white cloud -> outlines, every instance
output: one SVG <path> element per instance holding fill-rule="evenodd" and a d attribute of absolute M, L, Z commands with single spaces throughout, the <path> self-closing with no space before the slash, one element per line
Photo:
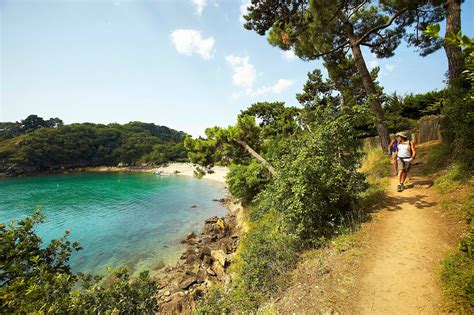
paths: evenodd
<path fill-rule="evenodd" d="M 388 72 L 393 72 L 396 66 L 393 64 L 387 64 L 386 63 L 385 68 Z"/>
<path fill-rule="evenodd" d="M 246 22 L 246 21 L 243 16 L 247 14 L 247 6 L 248 8 L 251 4 L 251 1 L 249 0 L 243 0 L 241 1 L 240 10 L 240 14 L 239 19 L 242 24 Z"/>
<path fill-rule="evenodd" d="M 192 0 L 193 4 L 194 5 L 196 10 L 196 14 L 200 16 L 202 13 L 204 8 L 207 4 L 207 0 Z"/>
<path fill-rule="evenodd" d="M 375 59 L 373 60 L 369 60 L 367 63 L 369 70 L 371 70 L 376 67 L 379 67 L 380 65 L 379 60 Z"/>
<path fill-rule="evenodd" d="M 290 61 L 293 60 L 297 59 L 298 57 L 295 55 L 294 50 L 290 49 L 291 50 L 282 51 L 281 53 L 283 58 Z"/>
<path fill-rule="evenodd" d="M 293 84 L 293 81 L 285 79 L 279 79 L 274 85 L 267 87 L 261 87 L 251 93 L 251 96 L 256 97 L 254 96 L 259 96 L 270 93 L 279 94 L 281 93 L 288 88 Z"/>
<path fill-rule="evenodd" d="M 257 73 L 255 67 L 251 64 L 248 56 L 244 57 L 241 57 L 233 55 L 228 55 L 225 59 L 227 64 L 232 68 L 233 72 L 232 77 L 232 81 L 235 86 L 242 88 L 242 92 L 232 94 L 232 98 L 237 98 L 242 95 L 253 97 L 259 96 L 271 93 L 276 94 L 281 93 L 293 84 L 293 81 L 285 79 L 279 79 L 273 86 L 265 86 L 254 89 L 254 84 L 257 77 Z"/>
<path fill-rule="evenodd" d="M 228 55 L 225 59 L 227 63 L 232 67 L 233 73 L 232 78 L 233 84 L 246 90 L 246 93 L 250 93 L 253 87 L 253 85 L 256 79 L 256 70 L 254 66 L 249 62 L 249 57 L 240 57 L 232 55 Z"/>
<path fill-rule="evenodd" d="M 199 31 L 191 29 L 179 29 L 174 31 L 170 34 L 170 38 L 176 49 L 178 53 L 190 56 L 194 53 L 200 55 L 204 59 L 208 59 L 213 58 L 211 54 L 215 41 L 213 37 L 211 37 L 204 39 Z"/>

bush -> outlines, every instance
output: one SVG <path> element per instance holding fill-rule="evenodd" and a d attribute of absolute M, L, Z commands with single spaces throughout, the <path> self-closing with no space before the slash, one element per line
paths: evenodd
<path fill-rule="evenodd" d="M 440 170 L 446 166 L 452 152 L 452 147 L 446 142 L 442 142 L 441 144 L 431 147 L 427 157 L 427 161 L 425 166 L 422 171 L 427 174 L 433 173 Z"/>
<path fill-rule="evenodd" d="M 363 152 L 364 156 L 362 160 L 360 171 L 368 176 L 371 176 L 377 178 L 382 178 L 386 177 L 390 174 L 392 169 L 391 167 L 390 160 L 380 147 L 375 147 L 365 146 Z"/>
<path fill-rule="evenodd" d="M 446 117 L 443 130 L 443 139 L 454 146 L 454 158 L 459 162 L 465 165 L 468 169 L 472 170 L 474 167 L 474 128 L 472 127 L 474 124 L 474 100 L 472 96 L 472 93 L 459 88 L 459 89 L 453 88 L 449 90 L 449 95 L 447 103 L 442 112 Z"/>
<path fill-rule="evenodd" d="M 298 259 L 298 240 L 295 235 L 286 232 L 286 231 L 276 214 L 269 214 L 255 225 L 251 229 L 242 239 L 242 246 L 234 268 L 238 275 L 236 283 L 230 295 L 234 310 L 241 311 L 256 310 L 260 304 L 264 302 L 268 296 L 278 292 L 288 284 L 287 275 L 294 267 Z"/>
<path fill-rule="evenodd" d="M 248 205 L 260 191 L 262 191 L 266 185 L 270 180 L 270 174 L 265 166 L 256 161 L 253 161 L 248 165 L 231 164 L 229 172 L 226 179 L 230 193 L 237 199 L 241 201 L 244 205 Z"/>
<path fill-rule="evenodd" d="M 2 312 L 9 313 L 120 313 L 148 313 L 156 310 L 157 303 L 154 297 L 157 290 L 155 282 L 150 279 L 147 272 L 143 272 L 135 279 L 131 280 L 126 268 L 111 272 L 111 285 L 106 285 L 101 282 L 102 277 L 83 274 L 73 274 L 68 264 L 72 252 L 80 249 L 79 243 L 72 243 L 67 240 L 69 231 L 61 238 L 44 245 L 41 239 L 34 231 L 35 225 L 43 222 L 44 218 L 38 211 L 32 217 L 27 217 L 16 224 L 12 222 L 7 227 L 0 224 L 0 280 L 1 286 L 0 291 Z"/>
<path fill-rule="evenodd" d="M 472 314 L 474 311 L 474 227 L 471 227 L 470 231 L 463 236 L 460 242 L 459 250 L 449 256 L 443 261 L 441 275 L 445 293 L 447 294 L 451 303 L 450 307 L 456 312 L 461 313 Z"/>
<path fill-rule="evenodd" d="M 467 182 L 472 176 L 471 172 L 467 168 L 466 166 L 460 163 L 453 163 L 450 167 L 446 173 L 438 178 L 435 182 L 435 186 L 438 191 L 443 194 L 447 193 L 457 188 L 463 183 Z"/>
<path fill-rule="evenodd" d="M 323 119 L 314 131 L 305 134 L 298 138 L 288 140 L 282 144 L 280 159 L 275 163 L 278 173 L 267 189 L 258 196 L 259 204 L 257 215 L 273 211 L 282 215 L 284 221 L 289 228 L 289 232 L 297 235 L 301 241 L 309 245 L 317 241 L 319 237 L 331 234 L 336 226 L 343 223 L 357 208 L 359 194 L 367 188 L 363 175 L 358 172 L 362 155 L 359 149 L 361 144 L 355 137 L 350 118 L 343 114 L 339 116 Z"/>
<path fill-rule="evenodd" d="M 388 184 L 387 176 L 391 174 L 392 167 L 389 159 L 380 147 L 376 147 L 366 146 L 363 151 L 364 155 L 360 169 L 361 172 L 366 175 L 366 181 L 368 185 L 367 189 L 359 194 L 358 209 L 359 207 L 360 214 L 358 222 L 355 222 L 357 226 L 364 218 L 367 214 L 374 206 L 379 205 L 386 195 L 386 188 Z"/>

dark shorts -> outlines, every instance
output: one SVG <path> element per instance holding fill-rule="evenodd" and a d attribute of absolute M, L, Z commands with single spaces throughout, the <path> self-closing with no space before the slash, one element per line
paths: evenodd
<path fill-rule="evenodd" d="M 398 164 L 398 169 L 400 170 L 404 170 L 408 172 L 409 171 L 411 166 L 410 159 L 401 159 L 399 158 L 397 162 Z"/>

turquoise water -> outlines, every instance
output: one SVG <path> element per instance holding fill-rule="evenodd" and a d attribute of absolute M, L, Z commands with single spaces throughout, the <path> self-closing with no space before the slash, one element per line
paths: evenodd
<path fill-rule="evenodd" d="M 151 270 L 160 260 L 169 264 L 175 263 L 184 247 L 179 242 L 188 232 L 201 230 L 205 219 L 213 215 L 225 215 L 226 209 L 211 199 L 224 197 L 225 189 L 223 185 L 215 181 L 181 177 L 162 177 L 146 173 L 76 173 L 72 174 L 0 179 L 0 222 L 4 223 L 30 215 L 40 206 L 46 217 L 45 223 L 38 225 L 37 232 L 45 241 L 61 237 L 67 229 L 71 230 L 70 241 L 79 240 L 84 250 L 74 253 L 71 259 L 71 265 L 74 271 L 101 273 L 108 267 L 128 266 L 132 272 L 146 268 Z M 198 204 L 198 208 L 190 208 L 194 204 Z"/>

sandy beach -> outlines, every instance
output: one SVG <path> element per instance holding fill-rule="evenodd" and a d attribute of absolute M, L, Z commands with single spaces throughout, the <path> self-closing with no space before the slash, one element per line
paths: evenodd
<path fill-rule="evenodd" d="M 171 163 L 166 166 L 152 169 L 153 172 L 161 171 L 167 174 L 173 174 L 177 171 L 176 176 L 187 176 L 194 177 L 194 171 L 196 168 L 195 164 L 189 163 Z M 225 178 L 228 172 L 228 168 L 221 166 L 216 166 L 211 169 L 215 172 L 211 174 L 206 174 L 203 178 L 214 180 L 218 181 L 225 184 Z"/>
<path fill-rule="evenodd" d="M 137 168 L 123 167 L 109 166 L 95 167 L 79 168 L 74 170 L 75 171 L 100 172 L 151 172 L 155 173 L 158 172 L 162 172 L 166 174 L 171 174 L 171 176 L 181 176 L 194 177 L 194 171 L 197 166 L 191 163 L 170 163 L 166 166 L 158 167 Z M 225 184 L 226 180 L 226 176 L 229 171 L 227 167 L 219 166 L 214 166 L 212 174 L 205 174 L 203 178 L 217 181 Z"/>

